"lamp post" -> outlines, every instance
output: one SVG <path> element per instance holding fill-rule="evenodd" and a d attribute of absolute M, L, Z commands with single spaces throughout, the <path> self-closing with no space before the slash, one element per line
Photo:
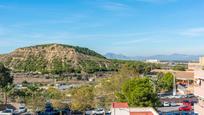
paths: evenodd
<path fill-rule="evenodd" d="M 176 77 L 174 73 L 173 74 L 173 94 L 175 97 L 176 93 Z"/>

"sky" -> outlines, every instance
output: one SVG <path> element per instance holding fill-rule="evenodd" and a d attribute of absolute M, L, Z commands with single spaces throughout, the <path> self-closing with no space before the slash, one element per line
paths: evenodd
<path fill-rule="evenodd" d="M 58 43 L 86 47 L 102 54 L 108 53 L 108 52 L 130 56 L 146 56 L 160 54 L 172 54 L 176 53 L 183 54 L 199 55 L 204 54 L 204 0 L 0 0 L 0 54 L 11 52 L 17 48 L 32 45 L 50 43 Z"/>

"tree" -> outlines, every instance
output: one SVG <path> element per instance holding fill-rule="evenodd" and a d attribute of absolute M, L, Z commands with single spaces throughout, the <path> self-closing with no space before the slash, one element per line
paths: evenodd
<path fill-rule="evenodd" d="M 138 77 L 139 75 L 139 73 L 134 69 L 126 64 L 125 64 L 117 71 L 119 72 L 114 73 L 111 77 L 100 80 L 98 84 L 97 84 L 95 89 L 96 101 L 97 102 L 96 106 L 99 106 L 105 108 L 109 108 L 112 102 L 116 101 L 116 95 L 121 89 L 121 87 L 124 82 L 125 81 L 131 78 Z"/>
<path fill-rule="evenodd" d="M 13 82 L 13 76 L 10 75 L 10 73 L 9 69 L 5 67 L 1 62 L 0 65 L 0 87 L 2 91 L 3 93 L 4 91 L 4 104 L 7 104 L 7 95 L 8 93 L 11 89 L 11 87 L 10 87 Z"/>
<path fill-rule="evenodd" d="M 64 94 L 59 90 L 55 88 L 49 87 L 46 91 L 45 96 L 50 99 L 64 99 Z"/>
<path fill-rule="evenodd" d="M 8 97 L 9 93 L 10 95 L 14 87 L 15 86 L 11 84 L 7 84 L 6 86 L 2 88 L 2 90 L 4 93 L 4 104 L 7 105 Z"/>
<path fill-rule="evenodd" d="M 161 79 L 160 78 L 159 84 L 162 90 L 163 89 L 165 91 L 169 91 L 173 89 L 173 81 L 174 77 L 172 73 L 166 73 L 166 75 L 165 73 Z"/>
<path fill-rule="evenodd" d="M 173 66 L 172 69 L 174 70 L 181 71 L 185 71 L 187 67 L 184 65 L 175 65 L 177 66 Z"/>
<path fill-rule="evenodd" d="M 162 76 L 163 78 L 163 72 L 162 74 L 161 72 L 157 74 L 156 77 L 151 77 L 150 79 L 152 83 L 154 88 L 154 92 L 157 93 L 159 93 L 161 90 L 161 86 L 160 88 L 161 84 L 160 86 L 161 81 L 160 83 Z"/>
<path fill-rule="evenodd" d="M 31 84 L 27 86 L 29 93 L 31 93 L 32 99 L 32 107 L 34 112 L 34 109 L 36 109 L 35 106 L 36 102 L 35 104 L 35 98 L 37 90 L 38 92 L 39 87 L 35 84 Z"/>
<path fill-rule="evenodd" d="M 81 87 L 74 89 L 71 94 L 72 104 L 71 102 L 71 107 L 73 110 L 77 110 L 84 111 L 88 108 L 92 108 L 94 104 L 94 96 L 93 87 L 91 86 L 81 86 Z"/>
<path fill-rule="evenodd" d="M 123 83 L 121 91 L 116 94 L 118 101 L 123 102 L 128 102 L 129 105 L 133 107 L 154 107 L 159 104 L 158 98 L 157 97 L 157 93 L 154 92 L 153 86 L 150 80 L 151 79 L 145 78 L 132 78 L 128 80 Z"/>
<path fill-rule="evenodd" d="M 54 108 L 59 109 L 64 109 L 69 108 L 69 105 L 66 103 L 62 103 L 62 101 L 61 100 L 53 99 L 51 100 L 50 100 Z"/>
<path fill-rule="evenodd" d="M 17 99 L 17 102 L 18 100 L 21 104 L 23 102 L 24 104 L 26 97 L 26 96 L 30 96 L 27 94 L 27 89 L 14 89 L 14 90 L 11 95 L 16 99 Z"/>
<path fill-rule="evenodd" d="M 0 88 L 4 88 L 4 87 L 8 85 L 6 84 L 12 84 L 13 82 L 13 76 L 10 76 L 10 72 L 8 68 L 6 68 L 1 62 L 0 64 Z"/>

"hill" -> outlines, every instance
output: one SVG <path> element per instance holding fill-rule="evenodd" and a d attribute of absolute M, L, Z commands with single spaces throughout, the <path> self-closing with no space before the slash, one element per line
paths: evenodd
<path fill-rule="evenodd" d="M 27 72 L 33 72 L 50 73 L 59 74 L 64 72 L 75 73 L 93 73 L 99 71 L 108 71 L 113 69 L 114 68 L 112 62 L 107 59 L 103 56 L 90 49 L 81 47 L 68 45 L 60 44 L 46 44 L 42 45 L 39 45 L 21 48 L 19 48 L 12 52 L 7 54 L 1 55 L 0 56 L 0 62 L 2 62 L 8 67 L 14 71 Z"/>

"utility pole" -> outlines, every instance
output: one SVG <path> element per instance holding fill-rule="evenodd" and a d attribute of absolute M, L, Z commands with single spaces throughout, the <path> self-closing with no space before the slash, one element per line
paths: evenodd
<path fill-rule="evenodd" d="M 173 76 L 173 94 L 175 97 L 176 93 L 176 77 L 174 73 L 173 74 L 174 78 Z"/>

